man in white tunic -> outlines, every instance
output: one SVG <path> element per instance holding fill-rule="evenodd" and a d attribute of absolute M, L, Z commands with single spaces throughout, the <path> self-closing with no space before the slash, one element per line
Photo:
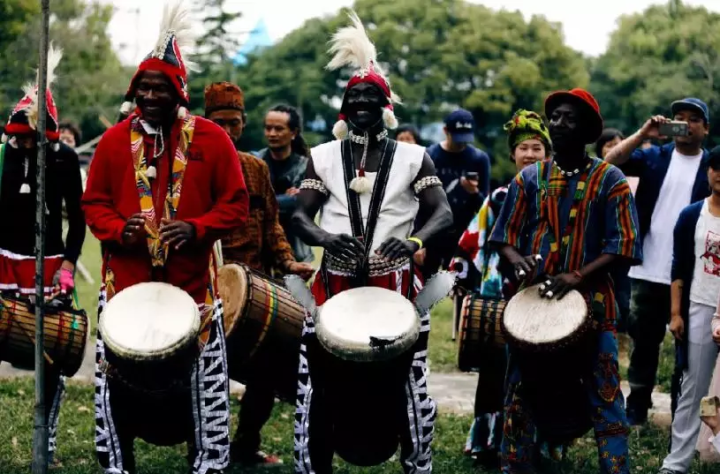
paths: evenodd
<path fill-rule="evenodd" d="M 397 99 L 376 60 L 375 48 L 368 38 L 360 20 L 351 13 L 352 26 L 343 28 L 334 35 L 330 52 L 335 54 L 327 69 L 351 67 L 357 71 L 348 82 L 340 111 L 340 119 L 332 131 L 338 140 L 314 148 L 298 198 L 298 208 L 293 217 L 296 232 L 308 245 L 324 247 L 323 262 L 311 290 L 318 305 L 342 291 L 361 286 L 383 287 L 400 293 L 413 300 L 422 286 L 422 279 L 411 258 L 428 240 L 441 234 L 453 224 L 450 208 L 431 159 L 422 147 L 388 139 L 386 129 L 397 127 L 392 105 Z M 430 319 L 427 312 L 421 318 L 420 338 L 414 346 L 411 364 L 394 403 L 379 407 L 351 394 L 346 400 L 327 395 L 326 382 L 333 376 L 317 340 L 312 317 L 306 318 L 300 357 L 298 397 L 295 425 L 295 469 L 297 473 L 330 474 L 338 436 L 351 436 L 368 441 L 386 430 L 397 429 L 401 448 L 401 463 L 406 473 L 431 473 L 431 445 L 436 408 L 426 389 L 426 359 Z M 372 423 L 359 423 L 355 432 L 347 434 L 334 433 L 332 413 L 346 412 L 363 421 L 363 412 L 377 416 L 378 410 L 387 411 L 387 426 L 364 426 Z M 428 217 L 426 224 L 412 235 L 413 224 L 419 211 Z M 320 211 L 319 225 L 313 220 Z"/>

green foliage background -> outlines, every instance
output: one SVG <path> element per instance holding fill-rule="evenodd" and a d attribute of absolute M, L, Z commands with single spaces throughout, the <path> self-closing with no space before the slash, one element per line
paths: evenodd
<path fill-rule="evenodd" d="M 543 98 L 552 90 L 586 87 L 597 97 L 607 124 L 632 134 L 650 114 L 668 113 L 671 101 L 691 94 L 708 102 L 712 116 L 720 115 L 720 13 L 685 4 L 680 0 L 660 1 L 639 14 L 620 16 L 606 52 L 599 57 L 586 57 L 566 45 L 560 25 L 537 15 L 526 20 L 520 12 L 497 11 L 461 0 L 356 0 L 354 7 L 366 25 L 395 90 L 404 100 L 396 109 L 400 120 L 420 126 L 439 121 L 456 106 L 472 110 L 478 124 L 477 144 L 488 151 L 494 159 L 493 177 L 500 182 L 513 173 L 502 125 L 518 107 L 542 111 Z M 240 42 L 229 26 L 240 15 L 229 11 L 225 0 L 193 1 L 195 17 L 204 24 L 194 59 L 202 68 L 190 78 L 192 110 L 202 114 L 204 85 L 215 80 L 235 80 L 245 91 L 249 122 L 244 139 L 245 149 L 256 150 L 263 146 L 262 120 L 266 109 L 277 103 L 287 103 L 300 108 L 306 124 L 319 118 L 326 122 L 328 131 L 307 134 L 312 145 L 328 139 L 349 71 L 326 71 L 328 40 L 337 28 L 347 23 L 346 11 L 309 20 L 271 47 L 252 54 L 247 64 L 238 68 L 230 61 Z M 51 38 L 66 51 L 55 92 L 61 118 L 79 122 L 87 140 L 105 130 L 98 118 L 102 113 L 113 122 L 135 66 L 122 67 L 108 37 L 107 28 L 113 8 L 93 0 L 52 0 Z M 22 84 L 35 76 L 39 25 L 37 0 L 3 0 L 0 4 L 0 110 L 7 114 L 20 97 Z M 708 146 L 720 141 L 720 121 L 712 125 Z"/>

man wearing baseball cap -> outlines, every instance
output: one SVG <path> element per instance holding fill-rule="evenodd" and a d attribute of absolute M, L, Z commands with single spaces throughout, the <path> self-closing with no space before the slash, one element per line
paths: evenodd
<path fill-rule="evenodd" d="M 474 140 L 475 122 L 472 113 L 464 109 L 457 109 L 448 115 L 444 121 L 445 140 L 427 148 L 427 152 L 432 159 L 449 201 L 453 214 L 454 223 L 449 235 L 443 242 L 457 242 L 465 229 L 479 209 L 490 188 L 490 161 L 488 155 L 471 144 Z M 456 247 L 441 244 L 427 246 L 427 255 L 423 262 L 423 272 L 426 278 L 436 272 L 439 267 L 448 266 Z"/>
<path fill-rule="evenodd" d="M 707 175 L 708 152 L 702 146 L 708 132 L 710 119 L 708 107 L 701 99 L 687 98 L 671 103 L 672 120 L 687 123 L 687 135 L 673 136 L 673 141 L 664 145 L 640 149 L 644 140 L 661 138 L 660 127 L 671 120 L 659 115 L 651 117 L 637 132 L 613 148 L 606 157 L 607 162 L 620 166 L 626 175 L 639 177 L 636 198 L 644 256 L 643 264 L 630 269 L 632 289 L 628 331 L 634 343 L 628 374 L 631 391 L 627 401 L 627 413 L 630 424 L 641 424 L 646 422 L 658 366 L 660 347 L 664 339 L 668 322 L 673 333 L 680 334 L 684 326 L 680 309 L 671 306 L 671 292 L 683 290 L 671 284 L 671 271 L 673 251 L 673 230 L 681 211 L 690 204 L 702 200 L 710 194 Z M 677 339 L 676 374 L 688 368 L 687 342 Z M 676 377 L 673 382 L 673 410 L 680 381 Z"/>

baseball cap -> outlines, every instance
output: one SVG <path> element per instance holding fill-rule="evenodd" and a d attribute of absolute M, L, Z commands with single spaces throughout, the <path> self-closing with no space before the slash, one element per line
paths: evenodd
<path fill-rule="evenodd" d="M 449 114 L 444 121 L 446 129 L 451 136 L 454 142 L 466 143 L 474 141 L 475 122 L 471 113 L 464 109 L 457 109 Z"/>
<path fill-rule="evenodd" d="M 708 107 L 705 102 L 699 99 L 695 98 L 684 98 L 684 99 L 676 101 L 671 104 L 671 110 L 673 115 L 682 110 L 691 110 L 696 111 L 701 113 L 705 121 L 709 123 L 709 111 Z"/>

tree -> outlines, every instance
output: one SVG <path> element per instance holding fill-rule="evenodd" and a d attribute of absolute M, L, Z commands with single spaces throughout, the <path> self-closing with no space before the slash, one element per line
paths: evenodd
<path fill-rule="evenodd" d="M 204 32 L 202 36 L 197 39 L 196 52 L 191 59 L 199 65 L 200 70 L 189 75 L 189 86 L 191 102 L 191 108 L 200 109 L 204 108 L 204 88 L 206 84 L 218 80 L 233 80 L 233 73 L 235 69 L 231 61 L 231 55 L 238 51 L 239 43 L 234 33 L 230 31 L 230 24 L 242 16 L 240 12 L 228 12 L 225 5 L 226 0 L 203 0 L 195 10 L 196 14 L 201 15 Z"/>
<path fill-rule="evenodd" d="M 652 6 L 641 13 L 623 16 L 618 20 L 618 28 L 611 36 L 608 51 L 597 60 L 592 71 L 592 89 L 597 96 L 607 125 L 617 127 L 629 133 L 633 132 L 653 114 L 669 115 L 670 102 L 688 96 L 695 96 L 707 102 L 710 109 L 711 118 L 720 116 L 720 14 L 711 12 L 704 8 L 686 5 L 680 0 L 672 0 L 663 5 Z M 720 142 L 720 122 L 714 125 L 712 121 L 710 143 Z"/>
<path fill-rule="evenodd" d="M 59 110 L 60 120 L 72 120 L 80 125 L 86 139 L 92 138 L 106 129 L 97 118 L 102 114 L 111 119 L 115 118 L 133 71 L 123 69 L 113 50 L 107 31 L 108 24 L 112 16 L 112 7 L 95 1 L 89 2 L 82 0 L 53 0 L 50 29 L 50 39 L 65 52 L 59 67 L 57 83 L 53 87 L 54 96 Z M 39 59 L 39 20 L 35 17 L 10 43 L 0 43 L 0 53 L 4 59 L 3 63 L 12 65 L 15 71 L 12 76 L 0 76 L 1 83 L 5 86 L 0 97 L 3 113 L 7 113 L 22 96 L 21 85 L 29 81 L 34 81 Z M 4 74 L 4 70 L 0 69 L 0 74 Z"/>
<path fill-rule="evenodd" d="M 502 157 L 494 168 L 498 179 L 504 179 L 512 167 L 506 157 L 508 153 L 502 126 L 519 107 L 541 110 L 543 97 L 552 90 L 586 86 L 589 79 L 582 56 L 564 44 L 560 26 L 537 15 L 526 22 L 520 12 L 496 11 L 460 0 L 399 0 L 395 2 L 376 0 L 357 0 L 354 7 L 363 21 L 380 55 L 379 59 L 389 73 L 392 87 L 403 98 L 403 105 L 396 107 L 400 120 L 422 125 L 439 120 L 453 108 L 462 106 L 472 111 L 479 125 L 478 138 L 482 145 Z M 260 121 L 266 108 L 274 102 L 283 101 L 301 108 L 306 122 L 320 116 L 330 127 L 336 121 L 340 95 L 349 75 L 348 71 L 330 72 L 323 69 L 328 60 L 327 43 L 336 28 L 348 24 L 346 12 L 340 12 L 335 16 L 310 20 L 287 36 L 274 47 L 260 53 L 240 70 L 250 112 L 250 128 L 246 132 L 250 141 L 258 142 Z"/>

